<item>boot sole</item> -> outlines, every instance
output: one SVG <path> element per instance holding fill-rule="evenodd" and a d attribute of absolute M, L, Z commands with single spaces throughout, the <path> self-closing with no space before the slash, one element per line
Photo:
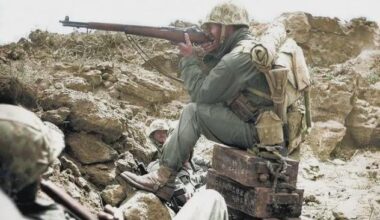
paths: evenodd
<path fill-rule="evenodd" d="M 153 189 L 140 184 L 127 176 L 126 176 L 122 174 L 121 175 L 123 178 L 124 179 L 133 186 L 139 189 L 141 189 L 150 192 L 154 194 L 161 199 L 162 199 L 168 202 L 170 201 L 174 193 L 174 188 L 166 186 L 160 187 L 162 188 L 158 188 L 158 190 Z"/>

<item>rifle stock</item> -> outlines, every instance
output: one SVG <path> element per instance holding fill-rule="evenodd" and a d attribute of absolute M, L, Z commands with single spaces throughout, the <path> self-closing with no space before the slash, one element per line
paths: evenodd
<path fill-rule="evenodd" d="M 64 20 L 58 21 L 64 26 L 70 27 L 91 29 L 109 31 L 123 32 L 127 34 L 135 35 L 140 36 L 158 38 L 168 40 L 174 42 L 174 43 L 185 42 L 184 33 L 188 33 L 191 42 L 198 44 L 209 42 L 213 40 L 211 36 L 201 31 L 194 28 L 184 29 L 177 28 L 171 27 L 160 27 L 142 26 L 134 25 L 114 24 L 110 23 L 88 22 L 82 22 L 70 21 L 67 15 Z"/>
<path fill-rule="evenodd" d="M 55 201 L 60 204 L 62 205 L 76 216 L 81 219 L 88 220 L 98 220 L 97 216 L 93 215 L 87 208 L 82 205 L 76 200 L 74 199 L 70 196 L 64 191 L 60 188 L 53 184 L 52 182 L 44 180 L 41 180 L 40 185 L 42 191 L 44 192 Z"/>

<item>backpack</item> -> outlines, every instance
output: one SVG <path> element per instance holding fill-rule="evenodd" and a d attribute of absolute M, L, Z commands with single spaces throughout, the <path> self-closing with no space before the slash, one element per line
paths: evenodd
<path fill-rule="evenodd" d="M 265 76 L 268 83 L 271 94 L 269 96 L 253 88 L 248 89 L 248 92 L 253 93 L 254 95 L 269 99 L 274 103 L 274 114 L 265 112 L 257 117 L 256 122 L 256 127 L 260 141 L 265 145 L 273 145 L 285 139 L 289 154 L 299 146 L 303 139 L 307 127 L 311 127 L 310 105 L 309 98 L 310 76 L 302 50 L 293 39 L 287 38 L 285 29 L 283 23 L 273 23 L 259 40 L 250 39 L 239 41 L 238 46 L 233 49 L 233 52 L 250 54 L 252 61 Z"/>

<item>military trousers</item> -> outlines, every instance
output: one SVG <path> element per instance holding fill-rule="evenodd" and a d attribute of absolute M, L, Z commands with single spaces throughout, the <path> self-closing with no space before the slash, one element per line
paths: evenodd
<path fill-rule="evenodd" d="M 238 118 L 230 109 L 229 107 L 221 103 L 219 104 L 202 104 L 190 103 L 184 108 L 179 120 L 179 123 L 165 143 L 163 149 L 163 153 L 160 160 L 160 165 L 163 165 L 177 171 L 182 167 L 184 162 L 189 159 L 191 153 L 196 143 L 202 134 L 209 140 L 235 147 L 245 149 L 254 145 L 257 141 L 257 134 L 256 129 L 253 123 L 247 123 Z"/>
<path fill-rule="evenodd" d="M 185 205 L 177 214 L 172 220 L 228 220 L 228 213 L 226 204 L 224 199 L 217 191 L 210 189 L 206 189 L 208 190 L 203 190 L 196 193 Z"/>

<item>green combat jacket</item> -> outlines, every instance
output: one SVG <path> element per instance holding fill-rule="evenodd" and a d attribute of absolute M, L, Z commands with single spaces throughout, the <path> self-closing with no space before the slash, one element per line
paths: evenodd
<path fill-rule="evenodd" d="M 247 88 L 254 88 L 265 94 L 270 94 L 268 84 L 264 75 L 257 68 L 253 63 L 249 54 L 245 54 L 237 52 L 231 52 L 238 44 L 241 40 L 253 39 L 246 27 L 238 30 L 222 44 L 218 51 L 207 55 L 203 58 L 203 63 L 211 70 L 207 73 L 202 70 L 200 61 L 195 56 L 181 58 L 180 67 L 182 73 L 181 77 L 184 81 L 184 85 L 191 97 L 191 102 L 209 104 L 224 103 L 229 101 L 236 97 L 241 92 L 248 98 L 252 105 L 256 107 L 265 106 L 272 106 L 272 101 L 248 92 Z"/>

